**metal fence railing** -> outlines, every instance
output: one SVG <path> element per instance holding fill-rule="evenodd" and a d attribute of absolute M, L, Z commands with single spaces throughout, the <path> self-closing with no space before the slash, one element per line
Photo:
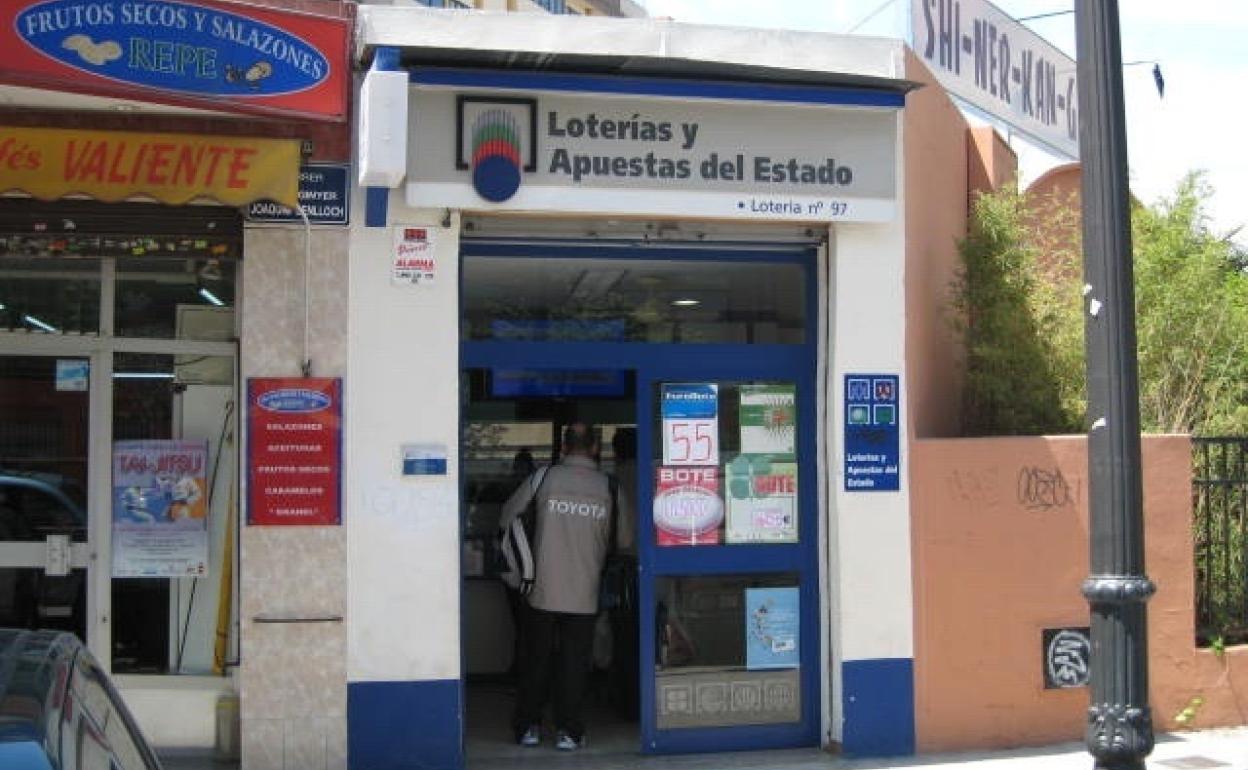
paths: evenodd
<path fill-rule="evenodd" d="M 1202 646 L 1248 642 L 1248 438 L 1238 437 L 1193 438 L 1193 535 L 1195 546 L 1196 612 L 1196 640 Z"/>

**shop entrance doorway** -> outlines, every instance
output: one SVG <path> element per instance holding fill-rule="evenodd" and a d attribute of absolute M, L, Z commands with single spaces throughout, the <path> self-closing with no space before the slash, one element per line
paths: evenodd
<path fill-rule="evenodd" d="M 513 464 L 525 446 L 538 464 L 552 460 L 556 427 L 576 418 L 604 424 L 603 447 L 617 430 L 635 427 L 637 459 L 634 487 L 639 568 L 636 641 L 638 722 L 628 731 L 588 724 L 588 750 L 653 753 L 817 746 L 820 692 L 817 478 L 816 255 L 811 247 L 741 248 L 638 248 L 632 244 L 547 245 L 469 241 L 463 247 L 461 349 L 464 393 L 464 564 L 470 577 L 487 558 L 471 537 L 490 524 L 478 501 L 506 498 Z M 474 725 L 472 671 L 487 654 L 475 646 L 482 613 L 507 614 L 504 591 L 473 585 L 465 582 L 464 620 L 469 766 L 495 751 L 526 751 L 510 745 L 508 692 L 499 688 L 493 725 Z M 492 642 L 495 669 L 510 661 L 510 636 Z M 483 493 L 489 463 L 495 477 L 509 480 L 493 493 Z M 617 388 L 618 395 L 570 391 L 588 386 Z M 603 456 L 603 468 L 610 471 L 621 458 Z"/>
<path fill-rule="evenodd" d="M 467 369 L 462 376 L 465 384 L 463 462 L 465 516 L 462 557 L 467 741 L 471 760 L 519 758 L 521 750 L 513 745 L 510 724 L 522 654 L 519 644 L 519 597 L 498 579 L 503 562 L 494 542 L 502 504 L 537 468 L 559 463 L 563 428 L 581 420 L 595 425 L 599 439 L 599 468 L 619 480 L 623 526 L 629 529 L 636 470 L 634 375 L 629 371 L 499 369 Z M 634 753 L 638 744 L 637 629 L 635 604 L 599 615 L 595 635 L 592 667 L 584 710 L 595 753 Z M 620 550 L 636 551 L 626 543 Z"/>

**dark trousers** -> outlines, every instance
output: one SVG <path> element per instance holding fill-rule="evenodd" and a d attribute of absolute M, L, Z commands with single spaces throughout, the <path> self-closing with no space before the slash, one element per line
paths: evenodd
<path fill-rule="evenodd" d="M 633 723 L 639 719 L 639 645 L 638 612 L 636 606 L 626 606 L 609 611 L 612 634 L 612 658 L 608 677 L 610 702 L 617 715 Z"/>
<path fill-rule="evenodd" d="M 555 726 L 577 738 L 583 736 L 585 728 L 581 716 L 581 710 L 587 676 L 591 661 L 595 615 L 548 612 L 531 608 L 526 604 L 523 608 L 524 628 L 522 634 L 524 654 L 520 664 L 520 685 L 513 725 L 520 732 L 528 726 L 541 724 L 548 693 L 553 692 Z"/>

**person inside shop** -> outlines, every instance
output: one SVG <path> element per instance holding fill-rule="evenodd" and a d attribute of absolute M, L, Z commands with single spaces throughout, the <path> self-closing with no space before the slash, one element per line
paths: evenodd
<path fill-rule="evenodd" d="M 632 427 L 621 427 L 613 434 L 614 474 L 618 482 L 617 499 L 619 525 L 617 558 L 625 572 L 626 590 L 609 612 L 611 632 L 611 659 L 608 677 L 608 699 L 617 715 L 629 721 L 637 721 L 639 713 L 638 666 L 639 661 L 637 587 L 635 523 L 631 514 L 637 509 L 633 503 L 637 481 L 637 448 L 636 429 Z"/>
<path fill-rule="evenodd" d="M 522 612 L 524 598 L 520 592 L 520 567 L 515 562 L 515 550 L 517 546 L 514 542 L 510 550 L 502 554 L 503 562 L 502 569 L 506 574 L 502 575 L 513 629 L 514 629 L 512 662 L 508 674 L 514 679 L 518 679 L 520 661 L 523 656 L 522 627 Z M 520 448 L 513 457 L 507 490 L 517 490 L 521 483 L 534 479 L 534 489 L 538 488 L 541 477 L 536 475 L 538 466 L 528 446 Z M 530 510 L 526 509 L 522 514 L 523 518 L 522 527 L 530 534 L 533 530 L 533 522 Z M 507 562 L 508 552 L 511 556 L 511 561 Z M 527 548 L 527 544 L 521 547 Z"/>
<path fill-rule="evenodd" d="M 521 637 L 523 650 L 517 700 L 512 723 L 517 743 L 527 747 L 540 745 L 542 738 L 541 727 L 548 693 L 553 693 L 556 749 L 573 752 L 584 744 L 585 728 L 582 719 L 582 702 L 591 661 L 594 628 L 599 606 L 599 581 L 610 545 L 612 524 L 616 522 L 611 480 L 597 467 L 598 441 L 594 427 L 584 422 L 573 422 L 563 431 L 561 462 L 535 474 L 520 485 L 503 506 L 500 525 L 505 531 L 534 503 L 534 529 L 531 579 L 522 579 L 518 588 L 523 596 Z"/>

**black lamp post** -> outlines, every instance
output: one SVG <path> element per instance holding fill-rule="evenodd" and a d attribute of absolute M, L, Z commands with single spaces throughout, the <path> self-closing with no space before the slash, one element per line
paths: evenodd
<path fill-rule="evenodd" d="M 1091 611 L 1092 671 L 1086 742 L 1097 768 L 1108 770 L 1141 770 L 1154 742 L 1148 691 L 1146 603 L 1156 588 L 1145 575 L 1136 344 L 1127 160 L 1118 9 L 1118 0 L 1076 0 L 1085 291 L 1085 337 L 1088 369 L 1090 534 L 1090 574 L 1082 588 Z"/>

